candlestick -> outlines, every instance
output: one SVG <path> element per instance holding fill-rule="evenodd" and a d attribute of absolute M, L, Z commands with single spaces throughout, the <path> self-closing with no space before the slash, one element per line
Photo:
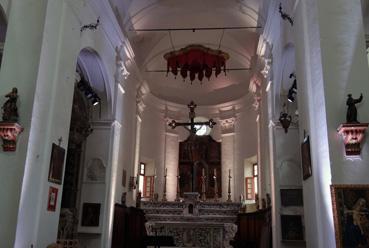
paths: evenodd
<path fill-rule="evenodd" d="M 231 175 L 231 171 L 229 168 L 229 173 L 228 188 L 228 197 L 227 202 L 232 202 L 231 197 L 231 177 L 232 179 Z"/>
<path fill-rule="evenodd" d="M 179 171 L 177 173 L 177 189 L 175 201 L 180 201 L 180 195 L 179 182 L 180 178 Z"/>
<path fill-rule="evenodd" d="M 214 177 L 213 175 L 214 181 L 214 201 L 217 202 L 218 202 L 218 190 L 217 181 L 216 170 L 214 167 Z"/>
<path fill-rule="evenodd" d="M 167 168 L 165 168 L 164 175 L 164 181 L 163 190 L 163 194 L 162 201 L 167 201 L 166 194 L 166 187 L 167 173 Z"/>
<path fill-rule="evenodd" d="M 205 201 L 206 199 L 206 190 L 205 181 L 206 177 L 205 174 L 205 170 L 206 169 L 202 168 L 201 186 L 202 190 L 201 200 Z"/>

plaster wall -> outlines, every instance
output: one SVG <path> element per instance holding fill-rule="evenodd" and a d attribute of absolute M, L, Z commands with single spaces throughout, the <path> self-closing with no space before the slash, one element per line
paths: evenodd
<path fill-rule="evenodd" d="M 1 152 L 0 159 L 0 167 L 1 173 L 0 178 L 1 186 L 0 195 L 3 200 L 0 206 L 0 210 L 3 214 L 0 218 L 0 223 L 8 223 L 0 226 L 0 246 L 5 247 L 10 247 L 14 246 L 18 210 L 22 185 L 23 174 L 25 170 L 24 166 L 26 159 L 27 149 L 30 133 L 31 120 L 34 96 L 36 85 L 41 47 L 43 37 L 44 23 L 47 1 L 27 1 L 26 3 L 20 2 L 13 2 L 12 12 L 8 12 L 8 25 L 7 38 L 4 49 L 4 54 L 0 76 L 0 95 L 3 96 L 9 92 L 12 87 L 17 87 L 19 96 L 18 107 L 20 116 L 19 121 L 25 129 L 18 141 L 16 152 L 10 153 Z M 1 104 L 6 100 L 3 97 Z M 34 49 L 29 49 L 30 45 Z"/>
<path fill-rule="evenodd" d="M 18 142 L 18 151 L 12 154 L 0 154 L 0 161 L 1 169 L 2 175 L 8 178 L 1 179 L 3 189 L 13 188 L 11 192 L 1 192 L 2 198 L 8 200 L 1 204 L 2 218 L 1 223 L 9 223 L 6 229 L 0 231 L 2 237 L 0 243 L 1 247 L 11 247 L 14 241 L 16 217 L 18 212 L 18 202 L 23 178 L 23 188 L 18 217 L 16 247 L 45 247 L 56 240 L 62 190 L 62 186 L 49 183 L 47 179 L 52 142 L 57 143 L 59 136 L 63 138 L 62 146 L 66 149 L 68 138 L 71 108 L 74 85 L 74 75 L 77 58 L 80 50 L 85 47 L 93 48 L 97 53 L 102 54 L 102 69 L 106 69 L 105 79 L 111 83 L 115 70 L 115 60 L 114 45 L 109 40 L 102 26 L 98 31 L 80 33 L 80 25 L 95 18 L 95 12 L 90 5 L 82 5 L 80 1 L 29 1 L 11 2 L 7 39 L 5 47 L 2 69 L 0 76 L 1 88 L 1 95 L 5 95 L 12 87 L 17 86 L 20 97 L 18 103 L 20 122 L 25 129 Z M 57 209 L 54 213 L 46 211 L 47 199 L 47 193 L 51 185 L 58 188 L 58 196 Z M 112 98 L 114 87 L 106 86 L 106 90 L 108 105 L 113 106 Z M 106 146 L 109 164 L 111 163 L 109 145 Z M 106 135 L 102 141 L 110 143 L 110 135 Z M 109 111 L 104 111 L 103 118 L 109 118 Z M 99 196 L 104 195 L 102 191 L 92 196 Z M 135 130 L 130 129 L 125 133 L 131 133 Z M 34 103 L 33 91 L 36 95 Z M 26 162 L 24 175 L 23 167 Z M 19 36 L 24 33 L 24 37 Z"/>
<path fill-rule="evenodd" d="M 290 127 L 287 134 L 285 133 L 283 128 L 279 126 L 275 126 L 273 129 L 274 151 L 274 186 L 274 202 L 276 210 L 275 223 L 275 228 L 273 228 L 273 232 L 275 232 L 276 239 L 275 243 L 276 247 L 305 247 L 304 242 L 292 244 L 282 242 L 281 214 L 298 215 L 302 215 L 302 219 L 304 220 L 302 207 L 284 207 L 281 203 L 281 196 L 280 189 L 302 189 L 302 178 L 300 153 L 299 132 L 298 127 Z"/>
<path fill-rule="evenodd" d="M 236 200 L 242 193 L 245 197 L 245 180 L 246 174 L 244 174 L 244 168 L 245 166 L 244 161 L 252 156 L 257 154 L 257 135 L 256 128 L 257 130 L 256 122 L 256 118 L 257 114 L 251 107 L 251 105 L 244 107 L 243 112 L 239 113 L 235 123 L 235 167 L 234 188 L 233 192 Z"/>
<path fill-rule="evenodd" d="M 310 220 L 306 224 L 307 247 L 329 247 L 335 244 L 331 199 L 329 187 L 331 183 L 350 184 L 368 183 L 367 177 L 368 167 L 364 165 L 368 159 L 367 143 L 363 144 L 361 159 L 353 160 L 345 158 L 342 139 L 338 134 L 336 130 L 340 123 L 345 122 L 346 100 L 346 95 L 352 93 L 356 98 L 362 92 L 365 96 L 368 89 L 363 86 L 363 81 L 367 81 L 368 73 L 365 52 L 364 36 L 360 1 L 305 1 L 298 4 L 297 11 L 296 26 L 297 61 L 303 61 L 297 68 L 302 91 L 299 90 L 299 106 L 301 122 L 300 130 L 306 130 L 311 137 L 313 176 L 304 182 L 305 218 Z M 368 119 L 368 113 L 359 109 L 359 120 Z M 368 103 L 364 101 L 359 107 L 366 108 Z"/>
<path fill-rule="evenodd" d="M 156 172 L 155 187 L 154 185 L 155 193 L 159 193 L 159 199 L 161 199 L 163 192 L 164 172 L 165 154 L 166 150 L 165 149 L 166 143 L 165 128 L 166 130 L 163 114 L 161 114 L 155 106 L 148 105 L 145 109 L 142 120 L 140 148 L 140 159 L 147 159 L 151 160 L 155 164 Z"/>

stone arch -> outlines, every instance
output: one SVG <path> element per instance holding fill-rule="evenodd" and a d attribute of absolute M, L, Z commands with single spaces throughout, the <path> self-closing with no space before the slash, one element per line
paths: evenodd
<path fill-rule="evenodd" d="M 93 90 L 97 93 L 101 100 L 100 104 L 100 108 L 94 109 L 92 114 L 94 119 L 109 119 L 112 115 L 112 99 L 111 90 L 107 74 L 106 75 L 107 71 L 100 56 L 94 49 L 90 48 L 83 48 L 80 52 L 77 61 L 77 69 L 89 83 Z"/>

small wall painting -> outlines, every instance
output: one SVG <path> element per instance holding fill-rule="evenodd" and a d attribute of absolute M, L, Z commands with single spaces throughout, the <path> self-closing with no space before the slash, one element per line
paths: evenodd
<path fill-rule="evenodd" d="M 301 145 L 301 153 L 302 159 L 301 157 L 302 164 L 303 180 L 305 180 L 311 176 L 312 174 L 311 158 L 310 151 L 310 141 L 309 136 L 307 136 L 304 141 Z"/>
<path fill-rule="evenodd" d="M 53 143 L 52 145 L 52 149 L 50 163 L 48 181 L 60 184 L 62 183 L 63 170 L 65 154 L 65 149 Z"/>
<path fill-rule="evenodd" d="M 302 220 L 302 216 L 300 215 L 281 215 L 282 238 L 282 241 L 304 241 L 304 234 Z"/>
<path fill-rule="evenodd" d="M 122 186 L 125 187 L 126 187 L 126 182 L 127 174 L 126 170 L 123 170 L 122 179 Z"/>
<path fill-rule="evenodd" d="M 303 194 L 302 189 L 280 189 L 281 199 L 281 205 L 286 207 L 293 206 L 303 206 Z"/>
<path fill-rule="evenodd" d="M 83 203 L 82 216 L 81 226 L 98 227 L 99 225 L 100 212 L 101 204 L 99 203 Z"/>
<path fill-rule="evenodd" d="M 49 187 L 48 200 L 47 210 L 50 211 L 54 212 L 56 211 L 57 199 L 58 192 L 58 188 L 53 187 Z"/>
<path fill-rule="evenodd" d="M 348 247 L 352 248 L 369 247 L 369 195 L 369 185 L 331 185 L 332 203 L 334 219 L 336 239 L 336 246 L 339 248 Z"/>

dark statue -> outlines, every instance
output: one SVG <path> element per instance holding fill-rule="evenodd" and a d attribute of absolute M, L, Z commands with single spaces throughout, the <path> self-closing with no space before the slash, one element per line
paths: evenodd
<path fill-rule="evenodd" d="M 17 122 L 18 120 L 18 112 L 16 104 L 18 96 L 17 92 L 17 88 L 14 87 L 11 92 L 4 96 L 9 99 L 5 102 L 2 108 L 3 109 L 3 113 L 2 120 L 5 122 Z"/>
<path fill-rule="evenodd" d="M 352 94 L 348 94 L 348 98 L 346 104 L 348 106 L 346 118 L 346 122 L 349 123 L 359 123 L 357 119 L 357 110 L 355 104 L 359 103 L 362 101 L 363 97 L 362 93 L 358 99 L 356 99 L 352 98 Z"/>

